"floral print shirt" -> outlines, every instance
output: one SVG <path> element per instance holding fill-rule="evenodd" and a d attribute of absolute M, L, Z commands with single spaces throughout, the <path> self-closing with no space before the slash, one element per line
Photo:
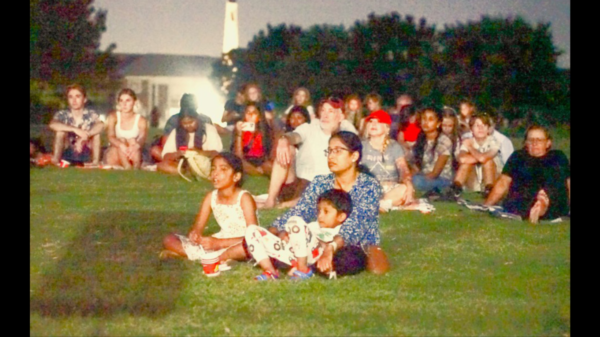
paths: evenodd
<path fill-rule="evenodd" d="M 95 123 L 99 121 L 99 116 L 94 110 L 84 109 L 83 112 L 82 121 L 77 124 L 75 120 L 70 110 L 71 109 L 59 110 L 54 116 L 53 119 L 61 123 L 81 129 L 85 131 L 91 130 Z M 69 131 L 68 137 L 70 144 L 74 144 L 77 138 L 77 135 Z"/>
<path fill-rule="evenodd" d="M 379 218 L 379 201 L 382 196 L 382 190 L 378 181 L 374 177 L 360 172 L 355 183 L 349 192 L 352 202 L 352 211 L 348 217 L 341 226 L 339 234 L 344 240 L 345 244 L 349 246 L 353 245 L 357 246 L 380 245 Z M 297 204 L 287 212 L 276 219 L 272 226 L 281 231 L 285 230 L 285 224 L 291 216 L 299 216 L 308 223 L 317 220 L 317 202 L 319 195 L 326 191 L 334 188 L 335 178 L 333 173 L 326 175 L 317 175 L 305 190 Z"/>

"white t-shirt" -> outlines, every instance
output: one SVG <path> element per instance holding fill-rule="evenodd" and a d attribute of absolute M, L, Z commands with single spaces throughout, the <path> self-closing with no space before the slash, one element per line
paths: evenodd
<path fill-rule="evenodd" d="M 506 136 L 494 129 L 492 135 L 500 145 L 499 151 L 502 159 L 502 164 L 506 163 L 511 154 L 514 152 L 514 147 L 511 140 Z M 462 135 L 462 139 L 472 138 L 472 132 L 470 131 Z"/>
<path fill-rule="evenodd" d="M 203 141 L 202 150 L 207 151 L 213 150 L 219 152 L 223 151 L 223 146 L 222 141 L 217 131 L 215 126 L 211 124 L 205 124 L 205 133 Z M 176 140 L 176 129 L 172 130 L 167 139 L 163 148 L 161 155 L 164 159 L 165 154 L 175 152 L 177 151 Z M 188 148 L 193 148 L 194 146 L 195 133 L 189 133 Z"/>
<path fill-rule="evenodd" d="M 328 147 L 328 143 L 331 135 L 323 133 L 319 119 L 315 119 L 309 123 L 305 123 L 297 127 L 293 132 L 298 134 L 301 138 L 296 157 L 296 175 L 300 178 L 312 181 L 316 175 L 330 174 L 330 171 L 327 162 L 327 158 L 324 152 Z M 358 134 L 352 123 L 340 123 L 340 129 L 344 131 L 349 131 Z"/>

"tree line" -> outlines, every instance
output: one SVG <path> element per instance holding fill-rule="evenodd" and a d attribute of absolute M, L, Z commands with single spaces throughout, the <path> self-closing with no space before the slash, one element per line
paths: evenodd
<path fill-rule="evenodd" d="M 403 17 L 396 12 L 383 15 L 369 14 L 367 20 L 357 20 L 349 30 L 340 25 L 316 25 L 304 30 L 298 26 L 282 24 L 275 26 L 267 25 L 266 32 L 261 30 L 245 48 L 232 50 L 227 56 L 232 60 L 231 64 L 216 62 L 213 66 L 213 75 L 230 83 L 228 89 L 231 95 L 241 83 L 257 82 L 267 97 L 276 102 L 287 105 L 295 88 L 302 86 L 309 88 L 313 96 L 322 97 L 331 95 L 344 96 L 354 92 L 363 95 L 372 92 L 380 93 L 387 105 L 391 105 L 399 94 L 408 93 L 424 104 L 457 106 L 461 99 L 473 100 L 481 110 L 512 120 L 526 118 L 548 123 L 570 123 L 570 71 L 557 68 L 557 57 L 562 53 L 553 45 L 549 22 L 532 26 L 520 17 L 496 18 L 484 16 L 478 21 L 445 26 L 443 30 L 438 30 L 423 18 L 417 21 L 410 14 Z"/>
<path fill-rule="evenodd" d="M 100 102 L 107 100 L 108 94 L 118 88 L 119 82 L 117 59 L 112 55 L 116 45 L 112 44 L 104 51 L 99 50 L 101 34 L 106 30 L 106 11 L 96 9 L 92 6 L 93 0 L 30 0 L 30 123 L 47 123 L 52 113 L 64 104 L 63 88 L 76 81 L 88 89 L 88 99 Z"/>

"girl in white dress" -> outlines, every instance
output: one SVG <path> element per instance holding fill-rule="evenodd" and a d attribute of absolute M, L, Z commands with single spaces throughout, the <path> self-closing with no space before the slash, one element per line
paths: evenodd
<path fill-rule="evenodd" d="M 231 153 L 220 153 L 212 159 L 210 179 L 216 189 L 208 193 L 201 204 L 200 209 L 193 226 L 187 236 L 172 233 L 164 238 L 163 243 L 165 249 L 161 253 L 161 258 L 172 257 L 185 257 L 191 260 L 199 260 L 208 255 L 217 255 L 219 264 L 216 268 L 217 276 L 219 269 L 224 270 L 229 267 L 224 262 L 230 259 L 239 260 L 247 260 L 250 256 L 247 251 L 244 239 L 246 227 L 250 225 L 258 225 L 255 202 L 250 193 L 240 188 L 243 181 L 243 168 L 241 159 Z M 210 236 L 203 234 L 211 212 L 222 230 Z"/>

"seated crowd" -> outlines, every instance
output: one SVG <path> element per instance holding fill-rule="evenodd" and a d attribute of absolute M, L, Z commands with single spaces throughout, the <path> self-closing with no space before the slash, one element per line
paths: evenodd
<path fill-rule="evenodd" d="M 189 235 L 171 234 L 164 239 L 163 256 L 187 257 L 213 267 L 204 271 L 211 277 L 228 268 L 226 261 L 255 258 L 262 270 L 259 280 L 280 278 L 277 268 L 288 266 L 291 279 L 306 279 L 316 272 L 332 275 L 354 274 L 364 269 L 383 274 L 388 267 L 385 255 L 380 248 L 379 213 L 397 209 L 417 209 L 419 203 L 438 200 L 458 201 L 464 191 L 481 191 L 485 207 L 501 203 L 505 210 L 535 223 L 542 219 L 553 219 L 570 214 L 570 164 L 563 152 L 551 149 L 552 139 L 547 128 L 535 124 L 526 130 L 523 149 L 515 151 L 511 140 L 496 129 L 494 119 L 484 112 L 479 112 L 471 101 L 461 101 L 458 114 L 452 107 L 417 107 L 411 95 L 399 95 L 389 113 L 384 110 L 382 97 L 375 93 L 367 95 L 363 103 L 358 95 L 352 94 L 343 99 L 329 97 L 313 104 L 308 89 L 299 87 L 292 95 L 291 104 L 279 119 L 275 116 L 272 103 L 267 101 L 256 84 L 250 83 L 239 89 L 235 98 L 226 102 L 221 122 L 227 126 L 214 125 L 210 118 L 197 111 L 194 95 L 184 94 L 180 102 L 180 112 L 167 119 L 163 132 L 146 151 L 160 173 L 181 174 L 182 164 L 192 155 L 204 158 L 204 178 L 209 178 L 215 189 L 206 195 Z M 109 114 L 104 125 L 97 113 L 85 108 L 86 94 L 84 87 L 73 85 L 67 88 L 68 109 L 58 111 L 48 126 L 56 134 L 50 162 L 59 166 L 61 161 L 139 169 L 143 166 L 144 150 L 149 129 L 147 119 L 135 112 L 137 97 L 131 89 L 122 89 L 117 96 L 117 110 Z M 261 199 L 240 188 L 245 174 L 269 177 L 268 193 Z M 257 208 L 290 208 L 267 229 L 258 225 Z M 210 213 L 215 217 L 222 231 L 211 236 L 202 236 Z M 42 162 L 39 143 L 30 142 L 31 163 Z M 109 144 L 103 155 L 100 137 L 105 128 Z M 223 152 L 222 137 L 231 137 L 230 152 Z"/>

